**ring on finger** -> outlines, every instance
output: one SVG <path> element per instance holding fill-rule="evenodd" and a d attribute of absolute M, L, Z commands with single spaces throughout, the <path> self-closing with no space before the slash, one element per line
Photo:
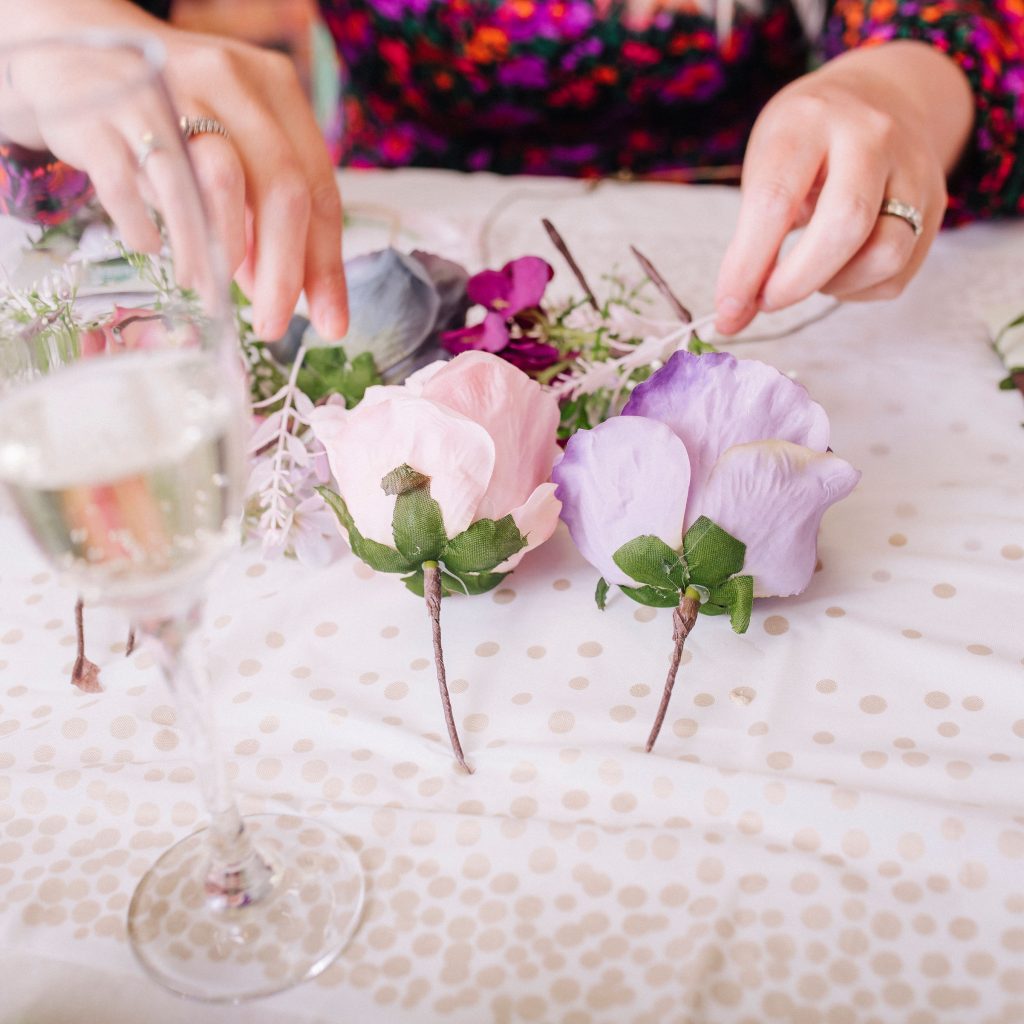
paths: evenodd
<path fill-rule="evenodd" d="M 178 122 L 184 140 L 186 141 L 198 135 L 205 134 L 217 134 L 229 140 L 230 134 L 227 128 L 216 118 L 204 116 L 191 116 L 183 115 Z"/>
<path fill-rule="evenodd" d="M 151 155 L 162 148 L 161 144 L 151 131 L 146 131 L 140 136 L 138 146 L 136 150 L 136 164 L 139 171 L 143 170 L 146 162 Z"/>
<path fill-rule="evenodd" d="M 921 236 L 923 229 L 923 217 L 921 211 L 913 205 L 894 198 L 885 198 L 880 209 L 880 216 L 894 216 L 906 222 L 914 232 L 915 237 Z"/>

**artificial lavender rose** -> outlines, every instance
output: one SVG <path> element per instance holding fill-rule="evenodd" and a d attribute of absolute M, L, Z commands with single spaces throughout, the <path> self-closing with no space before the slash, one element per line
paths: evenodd
<path fill-rule="evenodd" d="M 627 540 L 654 535 L 678 552 L 685 532 L 700 517 L 704 516 L 747 547 L 742 572 L 752 577 L 755 597 L 799 594 L 810 583 L 816 562 L 817 535 L 824 511 L 851 492 L 861 474 L 845 461 L 828 452 L 829 426 L 826 414 L 801 386 L 766 364 L 721 353 L 699 355 L 677 351 L 663 368 L 636 388 L 622 415 L 571 437 L 563 460 L 552 473 L 563 505 L 562 515 L 578 548 L 609 583 L 634 588 L 637 583 L 615 562 L 614 554 Z"/>
<path fill-rule="evenodd" d="M 470 304 L 467 289 L 470 276 L 464 267 L 457 263 L 434 254 L 420 250 L 414 250 L 409 256 L 420 263 L 432 282 L 439 296 L 440 303 L 431 334 L 438 334 L 464 324 L 465 316 Z"/>
<path fill-rule="evenodd" d="M 308 319 L 298 314 L 294 315 L 284 337 L 268 346 L 272 356 L 282 364 L 293 362 L 301 343 L 310 349 L 341 344 L 350 359 L 366 352 L 371 353 L 377 366 L 387 379 L 401 379 L 420 365 L 439 356 L 437 340 L 442 332 L 463 323 L 468 302 L 465 292 L 469 274 L 456 263 L 425 252 L 403 253 L 392 247 L 355 257 L 345 262 L 350 316 L 349 328 L 343 340 L 323 339 L 311 327 Z"/>
<path fill-rule="evenodd" d="M 442 301 L 428 273 L 419 261 L 393 248 L 358 256 L 345 262 L 350 314 L 349 327 L 343 342 L 346 353 L 350 358 L 364 352 L 371 352 L 380 367 L 387 367 L 406 358 L 420 347 L 433 332 Z"/>

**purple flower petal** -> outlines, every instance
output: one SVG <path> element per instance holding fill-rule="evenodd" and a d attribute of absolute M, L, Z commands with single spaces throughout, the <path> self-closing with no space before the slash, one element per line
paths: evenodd
<path fill-rule="evenodd" d="M 861 474 L 838 456 L 813 451 L 786 441 L 764 441 L 735 446 L 724 453 L 708 479 L 700 501 L 687 509 L 687 525 L 703 514 L 748 546 L 743 573 L 753 575 L 755 596 L 790 596 L 802 592 L 811 581 L 816 563 L 817 537 L 823 513 L 834 503 L 850 494 Z"/>
<path fill-rule="evenodd" d="M 728 353 L 694 354 L 684 351 L 675 353 L 662 369 L 636 388 L 622 415 L 647 417 L 666 423 L 685 444 L 690 457 L 692 478 L 689 504 L 693 509 L 701 503 L 700 494 L 720 455 L 735 445 L 771 439 L 791 442 L 820 452 L 828 448 L 829 424 L 825 410 L 810 398 L 806 390 L 774 368 L 754 360 L 738 360 Z"/>
<path fill-rule="evenodd" d="M 469 278 L 467 285 L 467 295 L 471 303 L 483 305 L 490 310 L 498 309 L 503 310 L 508 309 L 512 283 L 511 276 L 504 271 L 485 270 Z"/>
<path fill-rule="evenodd" d="M 625 543 L 641 535 L 657 535 L 674 549 L 681 547 L 682 527 L 690 478 L 689 460 L 684 445 L 665 424 L 637 417 L 627 418 L 617 417 L 589 430 L 578 431 L 569 441 L 563 459 L 555 466 L 551 477 L 558 486 L 556 494 L 563 504 L 561 514 L 579 551 L 611 584 L 637 585 L 613 562 L 613 554 Z"/>
<path fill-rule="evenodd" d="M 507 275 L 510 283 L 507 299 L 509 306 L 506 315 L 513 316 L 523 310 L 535 307 L 540 303 L 547 285 L 553 276 L 553 268 L 544 260 L 538 257 L 527 256 L 512 261 L 503 267 L 503 273 Z"/>
<path fill-rule="evenodd" d="M 476 350 L 497 353 L 502 351 L 509 343 L 508 327 L 504 316 L 499 313 L 489 312 L 481 323 L 472 327 L 446 332 L 442 336 L 442 342 L 446 350 L 456 354 L 466 351 Z"/>
<path fill-rule="evenodd" d="M 509 362 L 528 373 L 538 373 L 556 364 L 562 359 L 562 355 L 557 347 L 541 342 L 517 339 L 511 341 L 507 347 L 501 351 L 501 356 Z"/>

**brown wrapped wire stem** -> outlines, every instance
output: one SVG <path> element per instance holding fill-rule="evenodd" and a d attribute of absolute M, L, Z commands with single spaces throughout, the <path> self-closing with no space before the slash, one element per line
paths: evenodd
<path fill-rule="evenodd" d="M 550 239 L 555 247 L 565 260 L 583 291 L 588 302 L 595 310 L 600 311 L 600 306 L 582 271 L 560 233 L 549 219 L 543 217 L 542 224 Z"/>
<path fill-rule="evenodd" d="M 473 770 L 466 761 L 456 727 L 447 682 L 442 643 L 440 616 L 442 597 L 440 571 L 437 561 L 428 561 L 423 564 L 424 594 L 431 621 L 435 664 L 440 695 L 453 752 L 459 764 L 468 774 L 472 774 Z"/>
<path fill-rule="evenodd" d="M 100 669 L 98 665 L 86 657 L 85 650 L 84 625 L 84 603 L 80 596 L 76 601 L 74 613 L 77 645 L 76 659 L 73 666 L 71 676 L 71 683 L 83 691 L 91 693 L 102 692 L 102 687 L 99 680 Z"/>
<path fill-rule="evenodd" d="M 646 752 L 651 752 L 657 740 L 664 722 L 678 671 L 685 643 L 696 622 L 700 606 L 699 593 L 691 588 L 687 588 L 682 595 L 679 604 L 673 611 L 673 651 L 662 697 L 656 718 L 645 746 Z"/>

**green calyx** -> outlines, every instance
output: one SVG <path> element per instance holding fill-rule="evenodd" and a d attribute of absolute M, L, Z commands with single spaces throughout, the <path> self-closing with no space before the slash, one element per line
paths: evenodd
<path fill-rule="evenodd" d="M 685 534 L 681 552 L 676 551 L 658 537 L 650 535 L 637 537 L 622 546 L 612 555 L 616 565 L 639 585 L 619 587 L 625 594 L 639 603 L 654 607 L 676 607 L 684 595 L 700 602 L 700 612 L 711 615 L 729 614 L 732 627 L 737 633 L 745 633 L 750 621 L 753 598 L 753 577 L 740 575 L 745 559 L 746 546 L 705 516 L 696 520 Z M 604 607 L 609 585 L 602 579 L 595 596 L 599 607 Z"/>
<path fill-rule="evenodd" d="M 524 548 L 527 543 L 510 514 L 499 520 L 479 519 L 453 538 L 447 536 L 440 507 L 430 494 L 430 478 L 403 464 L 385 475 L 381 483 L 384 493 L 397 496 L 392 521 L 394 548 L 362 537 L 342 497 L 325 487 L 317 488 L 347 533 L 352 551 L 375 571 L 405 574 L 403 580 L 409 590 L 420 596 L 424 594 L 423 567 L 432 563 L 439 567 L 442 593 L 472 595 L 484 593 L 496 587 L 508 573 L 494 571 L 496 567 Z"/>

